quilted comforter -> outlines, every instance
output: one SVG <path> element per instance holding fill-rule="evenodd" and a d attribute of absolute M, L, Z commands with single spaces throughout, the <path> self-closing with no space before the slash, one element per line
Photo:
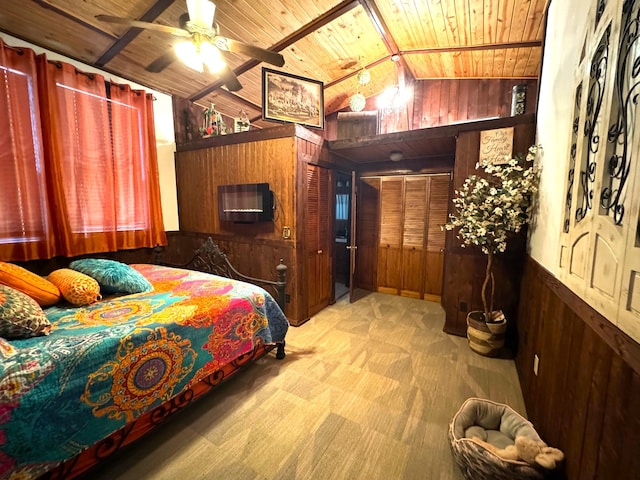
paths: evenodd
<path fill-rule="evenodd" d="M 139 264 L 133 266 L 151 282 L 154 288 L 152 292 L 122 296 L 113 296 L 87 307 L 74 307 L 68 304 L 51 307 L 45 311 L 53 326 L 50 336 L 11 341 L 11 347 L 0 352 L 0 478 L 34 478 L 114 432 L 144 413 L 163 403 L 258 345 L 283 341 L 289 324 L 274 299 L 265 291 L 257 286 L 204 273 L 161 266 Z"/>

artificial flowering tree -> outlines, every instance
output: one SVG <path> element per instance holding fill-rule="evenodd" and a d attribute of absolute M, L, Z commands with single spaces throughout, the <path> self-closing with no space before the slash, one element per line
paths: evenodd
<path fill-rule="evenodd" d="M 489 176 L 471 175 L 465 180 L 461 188 L 455 191 L 453 202 L 456 212 L 450 215 L 449 222 L 444 226 L 448 230 L 457 229 L 457 236 L 462 242 L 462 246 L 478 246 L 487 257 L 486 270 L 481 292 L 483 307 L 484 321 L 490 323 L 504 317 L 501 311 L 494 311 L 494 302 L 495 283 L 493 271 L 494 255 L 505 251 L 511 234 L 520 232 L 523 226 L 530 221 L 532 211 L 534 196 L 538 189 L 539 176 L 533 163 L 539 148 L 535 145 L 530 147 L 526 156 L 518 155 L 503 164 L 476 165 L 476 169 L 483 168 Z M 528 168 L 521 165 L 525 163 L 532 163 Z"/>

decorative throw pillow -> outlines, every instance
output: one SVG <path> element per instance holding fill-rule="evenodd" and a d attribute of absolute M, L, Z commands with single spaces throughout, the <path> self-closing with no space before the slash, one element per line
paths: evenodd
<path fill-rule="evenodd" d="M 16 350 L 13 345 L 5 339 L 1 337 L 0 338 L 0 359 L 5 359 L 5 360 L 15 355 L 16 351 Z"/>
<path fill-rule="evenodd" d="M 72 269 L 90 276 L 98 282 L 103 293 L 139 293 L 151 291 L 153 287 L 145 277 L 137 271 L 128 265 L 117 261 L 106 259 L 96 259 L 88 258 L 72 261 L 69 266 Z"/>
<path fill-rule="evenodd" d="M 20 266 L 10 263 L 0 262 L 0 283 L 20 291 L 30 296 L 41 306 L 50 306 L 58 303 L 61 299 L 61 294 L 58 288 L 53 284 L 44 278 Z"/>
<path fill-rule="evenodd" d="M 34 299 L 27 295 L 10 287 L 4 285 L 0 285 L 0 336 L 9 339 L 17 339 L 49 334 L 51 329 L 51 325 L 44 313 L 42 309 Z"/>
<path fill-rule="evenodd" d="M 69 302 L 75 305 L 86 305 L 91 304 L 101 299 L 100 291 L 100 287 L 96 280 L 89 276 L 71 269 L 63 268 L 54 271 L 46 278 L 58 287 L 61 292 L 63 297 Z"/>

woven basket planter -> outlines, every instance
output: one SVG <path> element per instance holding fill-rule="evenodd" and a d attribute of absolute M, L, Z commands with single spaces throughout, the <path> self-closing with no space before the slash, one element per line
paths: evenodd
<path fill-rule="evenodd" d="M 485 356 L 497 356 L 504 346 L 507 327 L 507 322 L 502 314 L 500 321 L 488 323 L 484 321 L 484 313 L 481 311 L 473 311 L 468 313 L 467 318 L 467 336 L 469 343 L 469 347 L 475 352 Z"/>
<path fill-rule="evenodd" d="M 543 480 L 549 472 L 534 467 L 523 461 L 502 459 L 475 439 L 464 437 L 465 431 L 476 422 L 481 423 L 477 418 L 481 417 L 484 412 L 491 411 L 493 417 L 504 418 L 504 422 L 501 426 L 497 426 L 501 431 L 505 429 L 505 425 L 510 425 L 514 432 L 503 431 L 515 439 L 515 435 L 525 435 L 534 439 L 541 440 L 530 422 L 506 405 L 478 398 L 469 398 L 460 408 L 450 422 L 448 434 L 451 449 L 455 460 L 467 480 Z"/>

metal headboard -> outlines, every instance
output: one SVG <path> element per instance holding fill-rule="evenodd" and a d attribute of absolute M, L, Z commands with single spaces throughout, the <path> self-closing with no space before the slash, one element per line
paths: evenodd
<path fill-rule="evenodd" d="M 200 271 L 238 280 L 244 281 L 258 285 L 275 294 L 276 301 L 284 312 L 286 303 L 286 277 L 287 267 L 281 258 L 280 264 L 275 267 L 277 279 L 276 281 L 269 280 L 252 277 L 245 275 L 237 271 L 230 262 L 227 256 L 209 236 L 206 241 L 198 248 L 194 252 L 194 257 L 187 263 L 180 265 L 165 263 L 158 258 L 156 263 L 164 265 L 177 267 Z"/>

